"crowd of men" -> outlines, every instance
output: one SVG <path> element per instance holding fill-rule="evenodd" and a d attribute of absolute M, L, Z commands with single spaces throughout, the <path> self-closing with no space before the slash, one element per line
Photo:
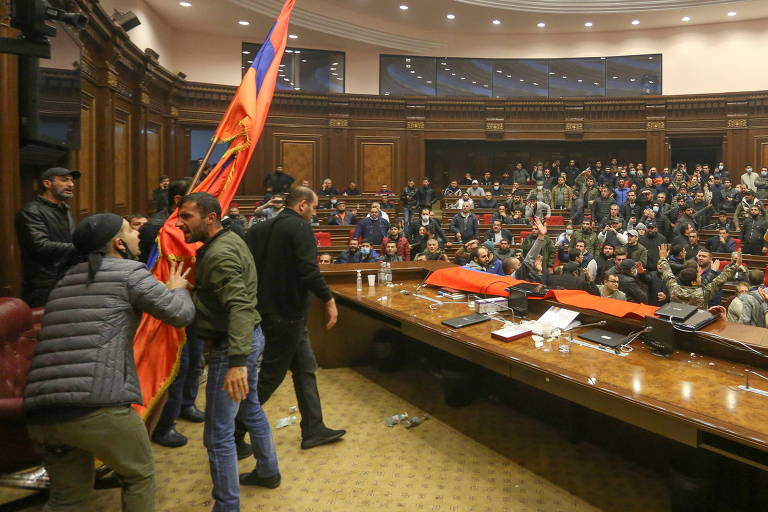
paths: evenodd
<path fill-rule="evenodd" d="M 176 429 L 176 419 L 205 423 L 204 442 L 209 454 L 215 510 L 239 510 L 239 484 L 275 488 L 281 479 L 269 426 L 262 407 L 291 370 L 301 415 L 302 449 L 338 441 L 346 432 L 325 427 L 315 376 L 316 364 L 305 325 L 310 293 L 324 302 L 329 329 L 337 322 L 336 305 L 318 267 L 334 261 L 329 253 L 318 254 L 312 226 L 318 224 L 317 207 L 332 209 L 326 223 L 350 226 L 354 233 L 335 263 L 425 260 L 452 262 L 472 270 L 543 283 L 553 288 L 578 289 L 608 298 L 659 305 L 669 301 L 722 308 L 722 284 L 736 280 L 738 292 L 726 311 L 730 321 L 765 327 L 768 298 L 762 271 L 744 267 L 732 233 L 737 233 L 744 254 L 768 254 L 768 214 L 761 201 L 768 198 L 768 167 L 731 176 L 724 165 L 646 169 L 642 163 L 621 165 L 614 158 L 605 166 L 599 161 L 582 169 L 575 162 L 532 165 L 530 172 L 520 163 L 496 177 L 490 172 L 453 181 L 439 194 L 425 177 L 419 185 L 411 178 L 399 195 L 383 184 L 366 216 L 346 209 L 346 199 L 362 194 L 353 182 L 340 193 L 329 178 L 314 192 L 306 181 L 297 186 L 280 165 L 264 179 L 265 199 L 246 220 L 234 204 L 225 215 L 215 197 L 202 193 L 188 194 L 191 178 L 173 181 L 163 175 L 153 195 L 157 211 L 151 215 L 135 214 L 124 218 L 108 213 L 92 215 L 75 227 L 69 208 L 80 172 L 59 167 L 46 170 L 39 177 L 40 193 L 17 213 L 16 224 L 23 264 L 23 297 L 30 306 L 46 308 L 24 398 L 30 435 L 41 452 L 51 479 L 50 509 L 75 508 L 87 498 L 93 482 L 93 456 L 105 462 L 120 476 L 124 491 L 124 510 L 153 511 L 154 468 L 144 425 L 129 405 L 142 401 L 132 354 L 132 341 L 141 312 L 187 330 L 180 367 L 151 440 L 166 447 L 183 447 L 188 439 Z M 191 293 L 183 265 L 173 265 L 167 283 L 159 283 L 146 267 L 159 231 L 176 210 L 177 224 L 188 243 L 201 242 L 195 265 L 196 286 Z M 205 349 L 209 355 L 205 413 L 195 406 Z M 550 236 L 547 219 L 557 210 L 569 210 L 569 222 L 557 237 Z M 445 232 L 434 210 L 441 198 L 457 211 Z M 251 473 L 237 475 L 237 459 L 253 455 L 258 463 Z M 490 228 L 481 233 L 477 209 L 491 209 Z M 524 225 L 530 233 L 516 244 L 509 225 Z M 727 266 L 712 257 L 712 253 L 730 253 Z M 698 236 L 703 228 L 718 232 L 705 241 Z M 400 208 L 403 216 L 390 218 L 386 211 Z"/>

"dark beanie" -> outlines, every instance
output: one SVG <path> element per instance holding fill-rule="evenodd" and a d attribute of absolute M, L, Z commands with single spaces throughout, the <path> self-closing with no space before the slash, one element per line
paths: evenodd
<path fill-rule="evenodd" d="M 79 253 L 88 257 L 89 265 L 89 277 L 88 281 L 92 282 L 96 273 L 100 267 L 104 255 L 106 251 L 106 244 L 116 236 L 120 231 L 123 225 L 124 219 L 118 215 L 110 213 L 98 213 L 90 216 L 81 221 L 74 231 L 72 238 L 74 246 Z"/>

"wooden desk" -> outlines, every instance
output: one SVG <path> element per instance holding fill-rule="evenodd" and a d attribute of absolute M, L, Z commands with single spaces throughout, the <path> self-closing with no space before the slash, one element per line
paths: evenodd
<path fill-rule="evenodd" d="M 508 343 L 491 339 L 490 332 L 503 326 L 500 322 L 492 321 L 458 330 L 442 325 L 440 321 L 469 313 L 466 304 L 449 304 L 430 310 L 430 301 L 399 293 L 404 290 L 414 291 L 427 271 L 449 264 L 421 263 L 393 264 L 396 286 L 391 288 L 364 285 L 362 293 L 355 290 L 354 269 L 365 268 L 364 273 L 376 272 L 375 265 L 336 265 L 323 272 L 336 298 L 339 309 L 339 325 L 330 333 L 322 328 L 322 311 L 317 303 L 310 314 L 309 326 L 319 363 L 324 367 L 351 366 L 369 361 L 374 336 L 382 330 L 391 329 L 533 387 L 687 445 L 706 449 L 764 469 L 768 469 L 768 397 L 738 389 L 745 383 L 746 370 L 761 371 L 757 367 L 710 356 L 692 355 L 690 345 L 668 358 L 656 356 L 638 340 L 632 344 L 633 351 L 626 357 L 574 344 L 569 354 L 559 353 L 556 342 L 549 353 L 536 348 L 530 336 Z M 719 321 L 708 328 L 724 336 L 739 339 L 768 354 L 768 330 Z M 624 332 L 635 330 L 644 322 L 610 317 L 592 311 L 589 317 L 609 319 L 609 330 Z M 553 303 L 531 300 L 532 318 Z M 768 390 L 768 383 L 753 376 L 751 386 Z M 703 349 L 710 343 L 700 338 L 691 341 Z M 435 298 L 435 289 L 423 288 L 421 293 Z"/>

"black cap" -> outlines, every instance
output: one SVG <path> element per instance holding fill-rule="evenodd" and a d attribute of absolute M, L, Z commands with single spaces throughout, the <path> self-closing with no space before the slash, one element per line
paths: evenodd
<path fill-rule="evenodd" d="M 103 249 L 109 241 L 116 236 L 122 227 L 124 219 L 118 215 L 111 213 L 98 213 L 85 218 L 76 228 L 72 236 L 73 243 L 78 252 L 86 254 Z"/>
<path fill-rule="evenodd" d="M 624 273 L 628 273 L 635 267 L 635 263 L 634 260 L 630 259 L 625 259 L 625 260 L 621 262 L 620 267 L 621 272 Z"/>
<path fill-rule="evenodd" d="M 40 181 L 50 179 L 55 176 L 67 176 L 71 175 L 73 179 L 79 179 L 81 175 L 81 172 L 77 170 L 70 170 L 63 167 L 54 167 L 46 170 L 42 172 L 39 178 Z"/>
<path fill-rule="evenodd" d="M 569 262 L 563 265 L 563 272 L 566 273 L 571 273 L 576 272 L 579 268 L 579 264 L 576 262 Z"/>
<path fill-rule="evenodd" d="M 648 221 L 646 222 L 645 223 L 646 229 L 655 228 L 657 227 L 655 222 L 653 221 Z"/>

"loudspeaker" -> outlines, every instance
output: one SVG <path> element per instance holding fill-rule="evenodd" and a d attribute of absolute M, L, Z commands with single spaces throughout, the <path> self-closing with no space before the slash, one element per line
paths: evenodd
<path fill-rule="evenodd" d="M 126 31 L 126 32 L 140 25 L 141 23 L 137 16 L 131 11 L 123 13 L 115 9 L 112 19 Z"/>

